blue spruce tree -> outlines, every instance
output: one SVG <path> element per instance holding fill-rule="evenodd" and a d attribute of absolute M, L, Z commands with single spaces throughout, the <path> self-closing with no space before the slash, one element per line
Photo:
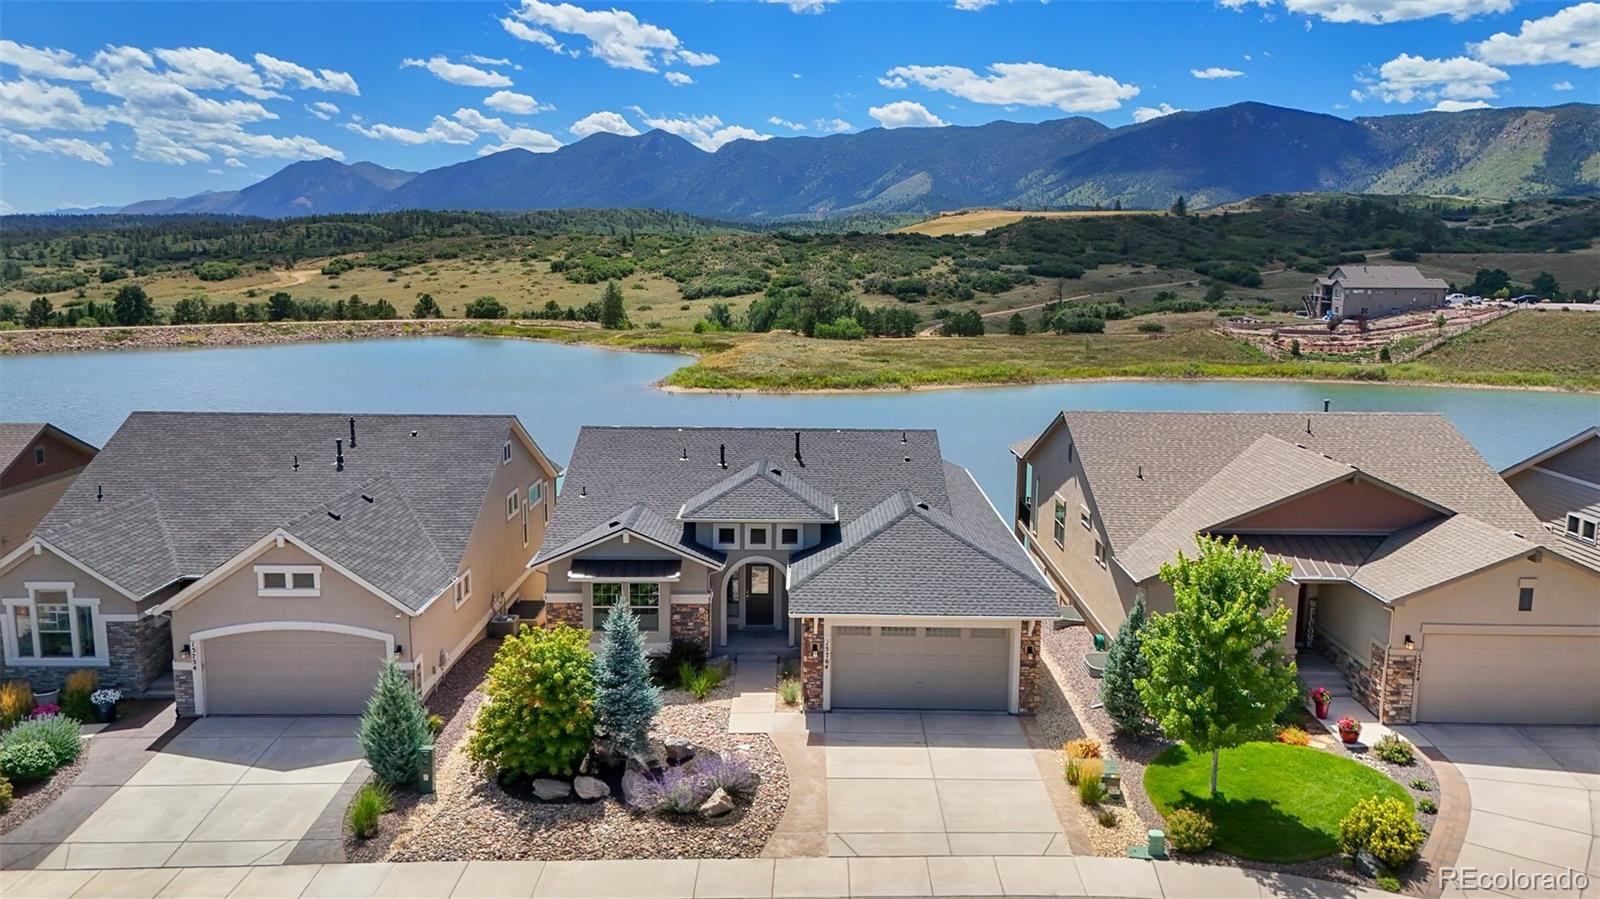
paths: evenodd
<path fill-rule="evenodd" d="M 1135 684 L 1135 680 L 1149 677 L 1150 667 L 1142 652 L 1142 630 L 1146 622 L 1146 611 L 1143 598 L 1139 598 L 1126 618 L 1108 652 L 1100 692 L 1104 707 L 1118 733 L 1134 736 L 1146 734 L 1152 727 Z"/>
<path fill-rule="evenodd" d="M 616 755 L 627 757 L 643 756 L 648 750 L 650 728 L 661 705 L 658 688 L 652 683 L 642 635 L 639 631 L 637 620 L 626 605 L 620 603 L 613 606 L 605 621 L 603 643 L 594 664 L 594 722 L 597 741 L 602 749 Z"/>
<path fill-rule="evenodd" d="M 419 694 L 408 675 L 392 661 L 386 661 L 361 721 L 358 736 L 365 756 L 378 780 L 393 786 L 408 786 L 417 780 L 420 763 L 418 749 L 431 740 L 426 713 Z"/>

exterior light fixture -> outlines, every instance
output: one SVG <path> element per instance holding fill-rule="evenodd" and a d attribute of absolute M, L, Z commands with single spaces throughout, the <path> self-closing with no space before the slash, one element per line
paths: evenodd
<path fill-rule="evenodd" d="M 1410 634 L 1405 634 L 1403 643 L 1405 650 L 1413 650 L 1416 648 L 1414 640 Z"/>
<path fill-rule="evenodd" d="M 394 647 L 393 657 L 395 661 L 401 661 L 403 658 L 403 653 L 404 649 L 403 645 L 397 643 Z"/>
<path fill-rule="evenodd" d="M 191 644 L 186 643 L 182 647 L 180 653 L 180 660 L 186 662 L 190 661 L 192 657 L 192 653 Z"/>

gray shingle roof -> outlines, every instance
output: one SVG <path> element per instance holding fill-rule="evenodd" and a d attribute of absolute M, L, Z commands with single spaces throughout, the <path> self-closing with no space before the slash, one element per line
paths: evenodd
<path fill-rule="evenodd" d="M 43 423 L 33 422 L 0 422 L 0 470 L 4 469 L 32 443 L 40 432 L 47 426 Z"/>
<path fill-rule="evenodd" d="M 570 553 L 624 527 L 653 530 L 656 540 L 720 563 L 724 555 L 694 543 L 684 522 L 674 520 L 687 505 L 699 505 L 695 519 L 782 520 L 797 502 L 814 512 L 837 505 L 839 524 L 826 542 L 790 567 L 792 613 L 979 615 L 1002 617 L 1053 616 L 1058 608 L 1054 594 L 967 472 L 942 460 L 937 434 L 929 430 L 800 430 L 801 460 L 794 460 L 794 429 L 641 428 L 587 427 L 581 429 L 546 542 L 534 565 Z"/>
<path fill-rule="evenodd" d="M 1347 288 L 1373 289 L 1392 288 L 1414 288 L 1447 289 L 1445 280 L 1423 276 L 1414 266 L 1398 265 L 1344 265 L 1335 269 L 1327 279 L 1331 283 L 1336 282 L 1341 283 Z"/>
<path fill-rule="evenodd" d="M 133 412 L 39 526 L 37 534 L 136 595 L 145 596 L 173 582 L 203 576 L 277 528 L 285 529 L 412 608 L 419 608 L 453 578 L 516 420 L 513 416 L 357 415 L 357 446 L 350 449 L 347 415 L 314 414 Z M 334 471 L 334 439 L 346 440 L 344 472 Z"/>
<path fill-rule="evenodd" d="M 1545 541 L 1555 552 L 1600 571 L 1600 546 L 1566 535 L 1566 518 L 1569 513 L 1579 513 L 1600 520 L 1600 489 L 1535 468 L 1523 471 L 1508 478 L 1510 485 L 1536 515 L 1544 522 L 1549 536 Z"/>
<path fill-rule="evenodd" d="M 1390 600 L 1436 586 L 1494 564 L 1537 551 L 1538 545 L 1466 515 L 1453 515 L 1390 534 L 1356 572 L 1352 580 L 1356 585 L 1382 599 Z"/>
<path fill-rule="evenodd" d="M 837 502 L 775 463 L 764 459 L 754 463 L 687 500 L 678 516 L 685 521 L 759 520 L 820 523 L 836 521 Z"/>

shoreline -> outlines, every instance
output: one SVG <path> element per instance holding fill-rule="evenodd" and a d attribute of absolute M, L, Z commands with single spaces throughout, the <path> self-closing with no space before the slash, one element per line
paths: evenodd
<path fill-rule="evenodd" d="M 721 350 L 703 335 L 658 332 L 659 342 L 650 343 L 651 331 L 604 332 L 595 323 L 546 320 L 400 319 L 388 320 L 198 324 L 64 329 L 19 329 L 0 332 L 0 358 L 85 352 L 146 351 L 264 346 L 356 340 L 431 337 L 513 339 L 619 351 L 682 354 L 700 361 Z M 664 392 L 678 394 L 760 394 L 791 395 L 864 394 L 1023 387 L 1077 383 L 1137 382 L 1315 382 L 1369 386 L 1424 387 L 1600 394 L 1600 387 L 1535 384 L 1508 384 L 1477 380 L 1397 378 L 1369 379 L 1308 371 L 1298 375 L 1262 374 L 1171 375 L 1115 374 L 1029 378 L 1013 381 L 954 381 L 946 383 L 844 387 L 777 386 L 695 387 L 667 383 L 681 368 L 651 386 Z M 604 338 L 625 334 L 646 338 L 638 343 Z"/>

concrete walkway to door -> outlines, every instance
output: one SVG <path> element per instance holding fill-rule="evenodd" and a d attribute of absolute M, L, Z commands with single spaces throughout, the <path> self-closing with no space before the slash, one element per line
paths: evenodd
<path fill-rule="evenodd" d="M 39 815 L 6 835 L 0 854 L 0 867 L 40 869 L 270 865 L 332 861 L 342 856 L 342 810 L 365 775 L 354 718 L 218 717 L 200 719 L 164 735 L 117 738 L 106 732 L 90 739 L 90 762 L 75 784 Z"/>

